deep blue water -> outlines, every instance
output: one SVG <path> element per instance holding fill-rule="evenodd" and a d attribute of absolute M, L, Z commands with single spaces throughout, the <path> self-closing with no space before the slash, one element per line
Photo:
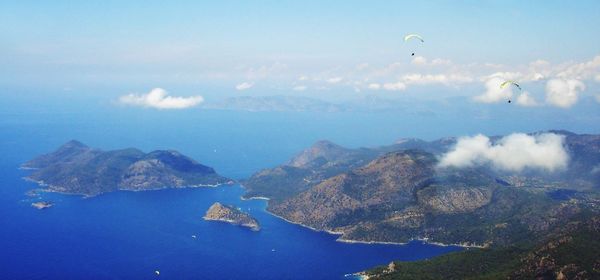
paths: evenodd
<path fill-rule="evenodd" d="M 346 273 L 353 272 L 396 259 L 411 260 L 420 259 L 455 250 L 451 247 L 438 247 L 415 242 L 405 246 L 352 244 L 336 242 L 334 236 L 285 222 L 265 212 L 265 202 L 257 200 L 241 201 L 238 197 L 244 192 L 240 186 L 231 187 L 112 193 L 88 199 L 56 194 L 42 194 L 43 199 L 54 201 L 57 205 L 44 211 L 31 208 L 30 203 L 39 199 L 24 198 L 19 192 L 3 192 L 2 207 L 2 230 L 0 235 L 2 279 L 53 279 L 78 278 L 111 279 L 155 279 L 154 270 L 160 270 L 160 279 L 291 279 L 296 278 L 339 279 Z M 219 222 L 208 222 L 201 219 L 204 212 L 215 201 L 235 205 L 252 214 L 260 221 L 263 230 L 256 232 Z M 27 186 L 15 178 L 8 180 L 4 176 L 3 185 L 7 182 L 18 189 Z M 12 172 L 17 176 L 22 172 Z"/>
<path fill-rule="evenodd" d="M 417 137 L 430 140 L 440 137 L 482 133 L 490 135 L 564 128 L 579 132 L 597 132 L 598 110 L 593 104 L 578 110 L 587 114 L 569 114 L 565 111 L 539 110 L 515 107 L 479 105 L 473 109 L 457 106 L 461 101 L 454 100 L 420 111 L 333 113 L 294 113 L 284 112 L 256 113 L 200 110 L 162 111 L 114 106 L 101 95 L 91 97 L 83 92 L 56 95 L 23 91 L 3 91 L 0 107 L 0 279 L 155 279 L 154 270 L 160 270 L 160 279 L 338 279 L 344 275 L 394 260 L 417 260 L 452 251 L 459 248 L 433 246 L 416 242 L 403 246 L 336 243 L 336 236 L 307 229 L 281 220 L 265 212 L 265 201 L 240 201 L 239 196 L 244 192 L 239 186 L 216 188 L 111 193 L 92 198 L 45 193 L 40 199 L 55 201 L 55 207 L 41 211 L 30 207 L 32 200 L 24 192 L 37 186 L 21 179 L 27 172 L 17 169 L 20 164 L 37 155 L 52 151 L 68 140 L 77 139 L 93 147 L 108 149 L 136 147 L 148 152 L 157 149 L 174 149 L 216 169 L 220 174 L 236 179 L 244 178 L 261 169 L 279 164 L 319 139 L 327 139 L 349 147 L 386 145 L 401 137 Z M 261 222 L 263 229 L 258 233 L 226 224 L 202 221 L 202 217 L 208 206 L 217 201 L 232 204 L 250 212 Z M 409 104 L 410 108 L 424 104 Z"/>
<path fill-rule="evenodd" d="M 117 192 L 86 199 L 79 196 L 44 193 L 38 198 L 25 196 L 26 191 L 38 187 L 21 179 L 28 172 L 17 168 L 21 163 L 39 154 L 51 151 L 64 142 L 73 138 L 103 149 L 109 149 L 133 146 L 148 150 L 171 147 L 214 167 L 223 175 L 235 178 L 243 178 L 260 169 L 282 162 L 314 140 L 321 138 L 318 132 L 327 130 L 337 117 L 324 117 L 324 126 L 314 125 L 301 131 L 289 130 L 311 117 L 303 114 L 281 118 L 269 114 L 237 115 L 227 112 L 203 113 L 195 117 L 166 113 L 161 118 L 144 111 L 139 115 L 120 113 L 91 113 L 50 114 L 46 113 L 4 114 L 0 122 L 0 279 L 314 279 L 341 279 L 343 275 L 395 260 L 413 260 L 426 258 L 460 249 L 453 247 L 440 247 L 415 242 L 404 246 L 337 243 L 336 236 L 290 224 L 265 212 L 266 201 L 257 200 L 243 201 L 239 198 L 244 190 L 238 185 L 218 188 L 177 189 L 142 192 Z M 254 215 L 262 225 L 260 233 L 222 223 L 204 221 L 202 217 L 207 208 L 216 201 L 238 206 Z M 29 204 L 40 199 L 55 202 L 55 207 L 43 210 L 34 209 Z M 361 137 L 347 134 L 347 139 L 353 141 Z M 156 269 L 162 273 L 158 277 L 153 273 Z M 343 138 L 344 133 L 337 132 L 337 137 Z"/>

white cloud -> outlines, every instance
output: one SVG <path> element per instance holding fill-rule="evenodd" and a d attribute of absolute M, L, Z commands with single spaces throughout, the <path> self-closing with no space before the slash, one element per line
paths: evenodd
<path fill-rule="evenodd" d="M 515 81 L 520 84 L 530 82 L 535 82 L 543 80 L 547 78 L 547 75 L 544 74 L 531 69 L 530 69 L 524 73 L 520 72 L 496 72 L 490 75 L 483 77 L 481 80 L 485 82 L 493 78 L 498 78 L 503 81 L 510 80 Z"/>
<path fill-rule="evenodd" d="M 342 81 L 344 79 L 341 77 L 332 77 L 334 78 L 330 78 L 326 80 L 328 83 L 332 84 L 336 84 Z"/>
<path fill-rule="evenodd" d="M 417 56 L 413 58 L 411 62 L 412 64 L 422 66 L 427 65 L 427 59 L 425 57 L 421 56 Z"/>
<path fill-rule="evenodd" d="M 535 103 L 531 102 L 533 96 L 538 105 L 551 105 L 545 101 L 544 93 L 533 90 L 545 86 L 547 81 L 559 78 L 565 80 L 575 79 L 583 82 L 596 80 L 600 81 L 600 55 L 584 61 L 576 62 L 552 63 L 540 59 L 515 65 L 481 63 L 477 62 L 469 63 L 456 63 L 444 58 L 428 58 L 417 54 L 406 61 L 383 64 L 368 61 L 347 65 L 333 65 L 326 68 L 309 65 L 308 69 L 304 65 L 291 67 L 279 62 L 262 66 L 258 65 L 253 67 L 243 66 L 238 70 L 240 75 L 233 78 L 243 81 L 265 84 L 291 84 L 290 91 L 297 85 L 303 85 L 318 91 L 319 87 L 331 89 L 350 86 L 365 90 L 376 90 L 379 83 L 379 90 L 400 90 L 407 88 L 425 86 L 444 86 L 458 88 L 468 85 L 474 86 L 466 89 L 470 91 L 477 84 L 482 88 L 481 92 L 473 92 L 475 101 L 491 103 L 496 102 L 506 102 L 509 98 L 513 98 L 514 104 L 528 106 Z M 513 87 L 502 91 L 495 84 L 490 88 L 489 83 L 494 78 L 516 81 L 523 86 L 523 90 L 529 90 L 530 94 L 521 96 L 517 89 Z"/>
<path fill-rule="evenodd" d="M 534 72 L 534 74 L 533 72 L 529 78 L 530 81 L 538 81 L 542 80 L 546 78 L 546 76 L 540 73 Z"/>
<path fill-rule="evenodd" d="M 564 70 L 555 75 L 560 78 L 567 79 L 576 79 L 581 80 L 590 78 L 597 74 L 600 70 L 600 56 L 596 56 L 591 60 L 586 62 L 575 64 L 569 66 Z"/>
<path fill-rule="evenodd" d="M 518 81 L 522 80 L 524 76 L 522 73 L 518 72 L 511 72 L 505 71 L 507 72 L 496 72 L 484 78 L 485 81 L 489 80 L 492 78 L 498 78 L 504 81 L 505 80 L 511 80 Z"/>
<path fill-rule="evenodd" d="M 243 83 L 236 85 L 236 87 L 235 88 L 240 91 L 242 91 L 253 87 L 254 85 L 254 83 L 248 82 L 243 82 Z"/>
<path fill-rule="evenodd" d="M 439 58 L 436 58 L 432 60 L 431 65 L 435 66 L 440 65 L 449 65 L 453 62 L 449 61 L 451 60 Z"/>
<path fill-rule="evenodd" d="M 559 107 L 566 108 L 573 106 L 577 102 L 578 98 L 579 91 L 585 90 L 585 85 L 581 81 L 574 79 L 565 80 L 563 79 L 552 79 L 547 82 L 546 87 L 546 101 L 551 104 Z"/>
<path fill-rule="evenodd" d="M 446 59 L 438 58 L 433 59 L 430 63 L 428 59 L 422 56 L 417 56 L 412 59 L 411 63 L 414 65 L 423 66 L 437 66 L 450 65 L 451 61 Z"/>
<path fill-rule="evenodd" d="M 375 90 L 379 90 L 381 87 L 382 86 L 378 83 L 371 83 L 368 85 L 368 89 Z"/>
<path fill-rule="evenodd" d="M 474 99 L 475 101 L 483 103 L 489 103 L 504 102 L 510 99 L 513 95 L 512 91 L 512 87 L 507 87 L 501 88 L 500 86 L 504 81 L 504 79 L 497 77 L 493 77 L 485 82 L 486 91 L 481 95 L 475 96 Z"/>
<path fill-rule="evenodd" d="M 542 80 L 546 78 L 546 76 L 550 75 L 549 68 L 549 62 L 542 60 L 537 60 L 531 63 L 527 69 L 520 69 L 524 72 L 518 71 L 512 71 L 496 72 L 489 75 L 483 78 L 484 82 L 492 78 L 500 78 L 504 80 L 511 80 L 521 82 L 534 82 Z"/>
<path fill-rule="evenodd" d="M 504 137 L 493 144 L 488 137 L 480 134 L 472 137 L 467 137 L 459 138 L 454 148 L 450 151 L 442 156 L 439 166 L 444 167 L 466 167 L 489 164 L 495 168 L 501 170 L 518 172 L 528 168 L 545 170 L 550 172 L 561 169 L 566 168 L 569 158 L 568 154 L 564 146 L 564 136 L 551 133 L 547 133 L 533 136 L 521 133 L 515 133 Z"/>
<path fill-rule="evenodd" d="M 450 75 L 442 74 L 410 74 L 402 76 L 402 80 L 407 84 L 415 84 L 419 85 L 436 84 L 441 84 L 449 86 L 463 83 L 467 83 L 472 82 L 472 78 L 468 76 L 464 75 L 456 74 L 448 74 Z"/>
<path fill-rule="evenodd" d="M 154 88 L 149 93 L 140 95 L 136 94 L 128 94 L 119 98 L 119 103 L 127 105 L 147 107 L 162 109 L 182 109 L 195 106 L 203 102 L 203 96 L 179 97 L 168 96 L 168 93 L 164 89 L 158 88 Z"/>
<path fill-rule="evenodd" d="M 528 78 L 532 81 L 537 81 L 545 79 L 550 76 L 552 76 L 552 65 L 547 61 L 539 59 L 530 63 L 529 62 L 528 72 L 529 70 Z"/>
<path fill-rule="evenodd" d="M 516 104 L 523 106 L 529 107 L 533 106 L 537 106 L 538 104 L 534 98 L 529 94 L 530 93 L 526 91 L 524 92 L 523 92 L 518 96 L 516 100 Z"/>
<path fill-rule="evenodd" d="M 391 91 L 401 91 L 406 89 L 406 84 L 405 84 L 402 82 L 398 82 L 394 83 L 386 83 L 383 85 L 383 89 Z"/>
<path fill-rule="evenodd" d="M 303 91 L 307 89 L 307 87 L 303 85 L 301 85 L 293 87 L 293 90 L 296 91 Z"/>

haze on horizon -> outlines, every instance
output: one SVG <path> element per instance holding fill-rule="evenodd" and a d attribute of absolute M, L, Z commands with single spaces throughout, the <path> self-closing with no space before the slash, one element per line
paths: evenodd
<path fill-rule="evenodd" d="M 595 27 L 600 25 L 600 4 L 596 1 L 578 1 L 574 3 L 547 0 L 543 3 L 514 1 L 402 1 L 370 3 L 359 1 L 252 1 L 220 1 L 216 3 L 179 2 L 166 5 L 159 1 L 88 1 L 84 2 L 56 1 L 45 3 L 20 1 L 0 3 L 0 32 L 3 42 L 0 46 L 0 95 L 3 99 L 2 110 L 41 108 L 79 108 L 82 102 L 89 108 L 100 107 L 111 110 L 136 110 L 140 107 L 159 115 L 171 110 L 225 109 L 255 111 L 402 111 L 425 115 L 464 114 L 484 120 L 503 118 L 547 120 L 548 124 L 538 129 L 551 127 L 557 115 L 563 121 L 555 128 L 588 127 L 600 118 L 600 37 Z M 416 32 L 426 38 L 423 44 L 405 43 L 402 36 Z M 522 87 L 522 92 L 513 87 L 502 89 L 498 85 L 507 79 L 517 81 Z M 514 131 L 529 132 L 517 124 Z M 272 95 L 289 99 L 273 101 Z M 309 97 L 325 103 L 296 98 Z"/>

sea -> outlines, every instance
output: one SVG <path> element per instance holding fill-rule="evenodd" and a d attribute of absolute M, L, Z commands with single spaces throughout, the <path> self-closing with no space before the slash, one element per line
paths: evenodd
<path fill-rule="evenodd" d="M 350 147 L 386 145 L 401 137 L 419 137 L 429 140 L 444 136 L 479 133 L 500 133 L 517 130 L 526 132 L 556 127 L 549 123 L 531 122 L 513 124 L 503 112 L 491 114 L 491 120 L 434 114 L 394 112 L 371 113 L 254 112 L 186 110 L 174 111 L 124 107 L 102 101 L 88 101 L 76 96 L 58 101 L 51 99 L 18 98 L 5 95 L 0 110 L 0 279 L 349 279 L 346 275 L 397 260 L 409 261 L 425 259 L 464 249 L 453 246 L 438 246 L 416 241 L 403 245 L 346 243 L 336 241 L 338 236 L 289 223 L 268 213 L 265 200 L 242 200 L 243 186 L 238 184 L 213 188 L 170 189 L 140 192 L 119 191 L 89 198 L 55 193 L 41 193 L 37 196 L 28 196 L 27 192 L 39 186 L 21 179 L 31 171 L 18 169 L 22 163 L 38 155 L 50 152 L 71 139 L 76 139 L 92 147 L 106 150 L 135 147 L 147 152 L 159 149 L 174 149 L 216 169 L 219 174 L 238 180 L 249 177 L 254 172 L 280 164 L 318 140 L 325 139 Z M 258 232 L 219 222 L 203 221 L 202 216 L 213 202 L 229 204 L 248 212 L 260 222 L 262 229 Z M 30 206 L 35 201 L 53 201 L 53 207 L 41 211 Z M 460 126 L 452 125 L 455 121 L 464 119 Z M 490 117 L 489 113 L 477 113 Z"/>

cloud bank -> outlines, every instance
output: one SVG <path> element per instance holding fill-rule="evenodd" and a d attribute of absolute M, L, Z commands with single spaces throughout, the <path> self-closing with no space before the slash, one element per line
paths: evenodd
<path fill-rule="evenodd" d="M 569 61 L 562 63 L 553 63 L 540 59 L 524 64 L 510 65 L 496 64 L 487 62 L 457 63 L 441 58 L 429 59 L 422 56 L 415 56 L 409 61 L 394 62 L 383 64 L 360 63 L 349 68 L 345 66 L 335 65 L 331 68 L 309 74 L 303 72 L 299 79 L 297 75 L 293 76 L 292 88 L 298 80 L 302 80 L 304 85 L 312 88 L 325 90 L 340 87 L 352 88 L 354 91 L 369 90 L 393 91 L 397 92 L 406 91 L 411 95 L 411 89 L 419 87 L 430 86 L 438 87 L 443 86 L 466 92 L 470 95 L 473 101 L 483 103 L 505 103 L 509 100 L 513 101 L 511 106 L 569 108 L 578 103 L 585 90 L 592 91 L 590 95 L 597 91 L 598 86 L 596 82 L 600 82 L 600 56 L 596 56 L 586 61 L 577 62 Z M 513 80 L 521 85 L 522 91 L 512 86 L 500 88 L 501 83 L 508 80 Z"/>
<path fill-rule="evenodd" d="M 466 167 L 489 164 L 493 167 L 500 170 L 518 172 L 527 168 L 544 170 L 550 172 L 564 168 L 567 166 L 569 158 L 568 154 L 564 147 L 564 137 L 560 135 L 549 133 L 537 135 L 529 135 L 521 133 L 515 133 L 504 137 L 494 143 L 486 136 L 480 134 L 472 137 L 467 137 L 459 138 L 454 148 L 450 151 L 442 156 L 439 165 L 442 167 Z"/>
<path fill-rule="evenodd" d="M 119 103 L 127 105 L 136 106 L 147 107 L 159 109 L 183 109 L 195 106 L 203 102 L 204 100 L 202 96 L 180 97 L 176 97 L 168 96 L 168 92 L 161 88 L 154 88 L 149 93 L 140 95 L 136 94 L 130 94 L 119 97 Z"/>

